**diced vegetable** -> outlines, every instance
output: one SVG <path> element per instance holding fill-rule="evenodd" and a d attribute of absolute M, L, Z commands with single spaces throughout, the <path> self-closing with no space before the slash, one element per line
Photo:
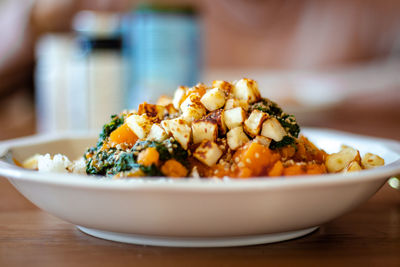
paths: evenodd
<path fill-rule="evenodd" d="M 183 120 L 179 118 L 175 118 L 177 119 L 166 120 L 162 121 L 161 125 L 167 133 L 172 134 L 172 135 L 180 144 L 184 149 L 188 149 L 188 144 L 190 140 L 191 136 L 191 127 Z"/>
<path fill-rule="evenodd" d="M 245 120 L 244 125 L 244 129 L 249 135 L 253 136 L 253 137 L 258 135 L 260 131 L 262 125 L 264 121 L 268 118 L 268 114 L 258 110 L 253 110 L 249 117 Z"/>
<path fill-rule="evenodd" d="M 184 100 L 180 106 L 180 110 L 184 113 L 186 111 L 190 108 L 197 109 L 199 112 L 204 113 L 206 113 L 201 111 L 199 111 L 205 109 L 204 108 L 204 107 L 201 102 L 200 103 L 201 98 L 200 96 L 196 94 L 191 94 L 193 95 L 190 95 Z"/>
<path fill-rule="evenodd" d="M 329 172 L 338 172 L 344 169 L 350 162 L 354 161 L 360 164 L 361 162 L 359 151 L 350 147 L 345 147 L 337 153 L 334 153 L 327 156 L 325 164 Z"/>
<path fill-rule="evenodd" d="M 224 91 L 225 95 L 227 96 L 231 94 L 233 87 L 233 85 L 229 82 L 220 80 L 216 80 L 212 82 L 213 89 L 214 88 L 218 88 Z"/>
<path fill-rule="evenodd" d="M 287 176 L 298 175 L 302 175 L 306 174 L 307 170 L 306 165 L 294 164 L 290 166 L 284 168 L 283 173 L 283 175 Z"/>
<path fill-rule="evenodd" d="M 384 159 L 380 157 L 377 155 L 370 153 L 366 153 L 362 159 L 362 166 L 367 169 L 385 165 L 384 164 Z"/>
<path fill-rule="evenodd" d="M 204 117 L 203 120 L 213 122 L 211 123 L 216 123 L 218 127 L 218 135 L 225 135 L 227 131 L 227 128 L 224 121 L 224 110 L 220 109 L 219 109 L 212 112 L 211 112 Z"/>
<path fill-rule="evenodd" d="M 307 174 L 313 175 L 317 174 L 321 174 L 326 173 L 326 168 L 324 164 L 312 163 L 307 165 Z"/>
<path fill-rule="evenodd" d="M 196 159 L 210 167 L 214 165 L 219 159 L 222 155 L 223 152 L 216 143 L 213 142 L 208 140 L 203 140 L 201 144 L 197 147 L 193 155 Z"/>
<path fill-rule="evenodd" d="M 120 126 L 110 134 L 109 139 L 112 144 L 122 144 L 124 143 L 130 146 L 134 145 L 138 139 L 138 138 L 135 133 L 134 133 L 126 123 Z"/>
<path fill-rule="evenodd" d="M 244 111 L 241 107 L 237 107 L 232 109 L 224 111 L 224 121 L 226 126 L 230 129 L 232 129 L 241 125 L 243 125 L 242 124 L 246 118 L 246 116 Z"/>
<path fill-rule="evenodd" d="M 156 141 L 161 142 L 168 138 L 168 134 L 166 132 L 161 126 L 162 125 L 157 124 L 153 124 L 147 137 L 147 140 L 152 140 Z"/>
<path fill-rule="evenodd" d="M 234 161 L 236 156 L 240 159 L 238 164 L 239 168 L 245 167 L 249 168 L 252 172 L 252 176 L 258 176 L 262 174 L 267 168 L 269 166 L 276 160 L 277 156 L 273 156 L 273 152 L 269 149 L 263 145 L 255 142 L 251 142 L 251 143 L 247 145 L 237 152 L 234 156 Z"/>
<path fill-rule="evenodd" d="M 140 115 L 144 114 L 151 118 L 162 120 L 164 116 L 165 111 L 165 107 L 161 105 L 147 104 L 149 103 L 145 102 L 139 105 L 138 114 Z"/>
<path fill-rule="evenodd" d="M 342 171 L 346 173 L 349 172 L 356 172 L 362 170 L 362 169 L 358 162 L 356 161 L 351 161 Z"/>
<path fill-rule="evenodd" d="M 135 134 L 138 138 L 142 139 L 146 138 L 146 137 L 150 131 L 151 127 L 153 123 L 149 117 L 145 114 L 139 115 L 134 114 L 126 118 L 126 123 L 129 127 Z"/>
<path fill-rule="evenodd" d="M 218 135 L 218 127 L 217 123 L 209 120 L 200 120 L 192 123 L 192 127 L 193 143 L 197 144 L 205 140 L 215 141 Z"/>
<path fill-rule="evenodd" d="M 244 167 L 239 169 L 239 172 L 237 176 L 239 178 L 247 178 L 252 177 L 254 172 L 250 168 L 246 167 Z"/>
<path fill-rule="evenodd" d="M 138 163 L 145 166 L 149 166 L 155 164 L 153 165 L 158 165 L 159 157 L 159 153 L 158 153 L 156 148 L 152 147 L 149 147 L 139 153 L 137 160 Z"/>
<path fill-rule="evenodd" d="M 161 171 L 165 176 L 172 177 L 176 178 L 183 177 L 187 176 L 188 172 L 188 170 L 179 162 L 173 159 L 170 159 L 164 163 L 161 169 Z"/>
<path fill-rule="evenodd" d="M 224 106 L 225 102 L 225 95 L 224 91 L 218 88 L 215 88 L 208 91 L 204 94 L 200 100 L 202 104 L 206 107 L 207 110 L 212 111 L 213 111 L 220 108 Z"/>
<path fill-rule="evenodd" d="M 260 93 L 258 87 L 258 85 L 256 81 L 250 79 L 244 78 L 234 83 L 233 89 L 233 93 L 235 97 L 235 98 L 248 101 L 249 103 L 253 103 L 258 101 L 260 98 Z"/>
<path fill-rule="evenodd" d="M 278 161 L 276 161 L 272 168 L 269 170 L 268 175 L 269 176 L 282 176 L 283 174 L 283 172 L 284 168 L 282 163 L 279 159 Z"/>
<path fill-rule="evenodd" d="M 188 96 L 184 102 L 180 105 L 180 109 L 182 112 L 182 116 L 180 117 L 188 123 L 190 123 L 195 120 L 199 119 L 206 114 L 206 110 L 202 103 L 200 101 L 200 96 L 196 94 L 191 94 L 193 95 Z"/>
<path fill-rule="evenodd" d="M 276 118 L 273 117 L 268 119 L 262 124 L 262 128 L 261 135 L 265 137 L 273 139 L 273 140 L 278 142 L 281 141 L 286 134 L 285 130 L 284 129 Z"/>
<path fill-rule="evenodd" d="M 242 127 L 240 126 L 237 127 L 232 129 L 227 133 L 227 142 L 230 148 L 230 149 L 235 150 L 245 144 L 250 140 L 244 132 Z"/>
<path fill-rule="evenodd" d="M 111 118 L 112 119 L 111 122 L 104 125 L 101 132 L 99 136 L 99 141 L 98 139 L 97 147 L 101 147 L 102 146 L 105 139 L 116 129 L 121 125 L 124 123 L 124 115 L 126 114 L 120 114 L 119 116 L 115 115 L 112 115 Z"/>
<path fill-rule="evenodd" d="M 187 96 L 194 95 L 196 95 L 200 97 L 201 98 L 206 92 L 207 88 L 204 84 L 200 83 L 195 86 L 188 89 L 186 93 L 187 93 Z"/>
<path fill-rule="evenodd" d="M 185 100 L 186 96 L 186 92 L 188 89 L 188 88 L 184 86 L 181 86 L 177 88 L 174 94 L 174 96 L 172 102 L 175 109 L 179 110 L 181 103 Z"/>
<path fill-rule="evenodd" d="M 224 109 L 226 110 L 231 109 L 238 107 L 241 107 L 243 110 L 248 111 L 249 109 L 249 104 L 246 100 L 234 99 L 231 98 L 226 101 Z"/>

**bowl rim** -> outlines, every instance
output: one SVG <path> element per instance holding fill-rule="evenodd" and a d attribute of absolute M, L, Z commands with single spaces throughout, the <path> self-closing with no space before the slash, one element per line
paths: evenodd
<path fill-rule="evenodd" d="M 28 181 L 53 185 L 92 189 L 127 190 L 139 190 L 143 189 L 164 190 L 205 191 L 233 191 L 262 190 L 280 188 L 292 189 L 290 188 L 328 186 L 371 181 L 378 180 L 387 180 L 392 176 L 400 173 L 400 143 L 399 141 L 356 134 L 324 128 L 316 128 L 304 127 L 301 132 L 322 132 L 339 136 L 342 135 L 353 138 L 361 138 L 382 144 L 390 151 L 399 155 L 398 159 L 384 166 L 373 169 L 365 170 L 358 172 L 342 174 L 342 173 L 315 175 L 308 175 L 294 176 L 289 178 L 285 177 L 255 177 L 251 179 L 236 179 L 232 178 L 222 179 L 202 179 L 198 178 L 184 179 L 173 179 L 162 177 L 126 179 L 112 179 L 66 173 L 46 173 L 23 169 L 5 161 L 5 154 L 14 147 L 21 147 L 34 144 L 44 144 L 53 141 L 65 139 L 76 139 L 91 138 L 95 137 L 99 133 L 87 132 L 66 132 L 53 134 L 37 135 L 0 142 L 0 176 L 4 176 L 13 181 Z"/>

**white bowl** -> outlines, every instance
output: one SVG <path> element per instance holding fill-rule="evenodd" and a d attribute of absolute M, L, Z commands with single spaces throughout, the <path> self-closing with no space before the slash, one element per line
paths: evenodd
<path fill-rule="evenodd" d="M 231 246 L 257 244 L 286 240 L 309 233 L 320 225 L 332 220 L 358 206 L 369 198 L 393 175 L 400 173 L 400 143 L 395 141 L 373 138 L 329 130 L 313 129 L 304 129 L 303 133 L 318 146 L 329 152 L 337 152 L 342 144 L 350 145 L 360 150 L 361 154 L 368 152 L 376 153 L 385 159 L 387 165 L 375 169 L 362 171 L 357 173 L 302 176 L 287 178 L 258 178 L 242 180 L 190 179 L 177 179 L 173 180 L 162 178 L 115 180 L 68 174 L 44 173 L 20 169 L 10 162 L 11 157 L 22 160 L 36 153 L 63 153 L 74 159 L 82 155 L 86 147 L 95 144 L 96 137 L 73 134 L 69 134 L 50 137 L 39 136 L 0 143 L 0 155 L 3 155 L 0 165 L 0 175 L 7 177 L 14 186 L 27 198 L 42 209 L 62 219 L 78 226 L 82 231 L 95 236 L 116 241 L 140 244 L 170 246 Z"/>

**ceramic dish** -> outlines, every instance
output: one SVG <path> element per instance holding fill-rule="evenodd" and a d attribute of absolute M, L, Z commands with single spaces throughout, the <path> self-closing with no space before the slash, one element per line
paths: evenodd
<path fill-rule="evenodd" d="M 62 153 L 72 158 L 81 156 L 85 148 L 96 141 L 96 135 L 67 134 L 56 136 L 39 136 L 0 143 L 0 175 L 7 177 L 14 186 L 27 198 L 42 209 L 64 220 L 76 225 L 79 229 L 93 236 L 116 241 L 150 245 L 200 247 L 209 246 L 232 246 L 258 244 L 285 240 L 301 236 L 311 232 L 321 225 L 353 209 L 368 199 L 392 176 L 400 172 L 400 143 L 395 141 L 380 139 L 321 129 L 303 129 L 303 133 L 318 146 L 330 153 L 339 150 L 341 144 L 350 145 L 360 150 L 361 154 L 369 152 L 378 154 L 385 159 L 387 165 L 375 169 L 346 174 L 333 174 L 284 178 L 258 178 L 241 180 L 189 179 L 141 179 L 113 180 L 68 174 L 42 173 L 22 169 L 12 164 L 12 157 L 22 160 L 36 153 Z"/>

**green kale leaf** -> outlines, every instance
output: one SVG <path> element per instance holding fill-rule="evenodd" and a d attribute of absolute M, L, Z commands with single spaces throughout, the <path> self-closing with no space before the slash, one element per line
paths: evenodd
<path fill-rule="evenodd" d="M 277 119 L 285 130 L 287 132 L 292 136 L 297 138 L 300 132 L 300 127 L 297 123 L 295 117 L 292 115 L 291 115 L 286 114 L 281 117 L 277 117 Z"/>
<path fill-rule="evenodd" d="M 163 141 L 164 142 L 151 141 L 149 140 L 137 142 L 132 149 L 134 151 L 140 151 L 145 149 L 149 147 L 153 147 L 156 148 L 156 149 L 159 154 L 159 158 L 161 161 L 165 161 L 170 159 L 173 158 L 183 163 L 185 162 L 188 156 L 188 154 L 186 150 L 182 148 L 180 144 L 174 139 L 170 138 Z"/>
<path fill-rule="evenodd" d="M 108 152 L 106 151 L 101 151 L 93 152 L 93 148 L 89 148 L 85 155 L 84 156 L 86 163 L 86 172 L 87 174 L 96 175 L 106 175 L 111 167 L 114 166 L 115 162 L 114 154 L 116 150 L 112 147 Z M 91 155 L 90 157 L 87 155 Z"/>
<path fill-rule="evenodd" d="M 120 172 L 125 171 L 131 170 L 132 168 L 136 167 L 136 163 L 137 164 L 133 154 L 131 153 L 123 152 L 118 155 L 118 158 L 114 163 L 112 167 L 109 171 L 109 174 L 113 175 Z"/>
<path fill-rule="evenodd" d="M 101 132 L 99 136 L 99 141 L 98 139 L 97 147 L 101 147 L 102 146 L 105 139 L 116 129 L 121 125 L 124 123 L 124 118 L 123 116 L 113 115 L 111 117 L 111 122 L 108 122 L 110 123 L 104 125 Z"/>
<path fill-rule="evenodd" d="M 146 175 L 147 176 L 163 176 L 163 175 L 159 169 L 156 165 L 152 164 L 153 165 L 147 166 L 140 165 L 139 167 Z"/>
<path fill-rule="evenodd" d="M 286 146 L 291 145 L 295 147 L 296 147 L 295 141 L 296 142 L 294 138 L 290 136 L 284 136 L 282 140 L 277 142 L 273 140 L 271 142 L 269 148 L 274 150 L 275 149 L 286 147 Z"/>

